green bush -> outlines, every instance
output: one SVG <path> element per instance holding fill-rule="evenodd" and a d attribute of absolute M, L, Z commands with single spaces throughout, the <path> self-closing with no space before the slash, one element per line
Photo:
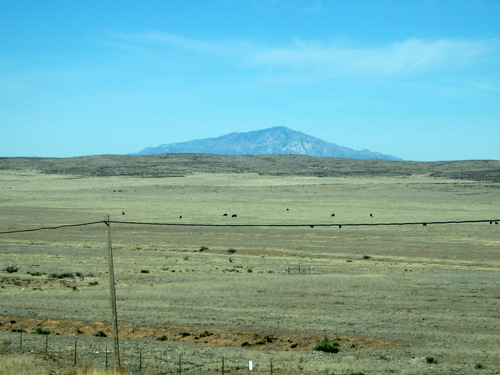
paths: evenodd
<path fill-rule="evenodd" d="M 99 337 L 107 337 L 107 334 L 103 331 L 102 330 L 98 331 L 98 332 L 94 334 L 94 336 Z"/>
<path fill-rule="evenodd" d="M 45 275 L 45 273 L 41 273 L 37 271 L 35 272 L 28 272 L 26 273 L 32 276 L 40 276 Z"/>
<path fill-rule="evenodd" d="M 150 271 L 145 269 L 144 269 L 139 272 L 141 273 L 150 273 Z"/>
<path fill-rule="evenodd" d="M 32 330 L 32 334 L 48 335 L 51 334 L 51 331 L 47 330 L 44 329 L 40 323 L 37 327 Z"/>
<path fill-rule="evenodd" d="M 323 340 L 314 347 L 313 350 L 331 353 L 338 353 L 340 349 L 339 348 L 339 343 L 335 341 L 330 341 L 326 338 Z"/>
<path fill-rule="evenodd" d="M 8 266 L 4 268 L 5 271 L 9 273 L 14 273 L 18 271 L 20 269 L 16 266 Z"/>
<path fill-rule="evenodd" d="M 50 278 L 57 279 L 69 278 L 73 278 L 75 277 L 73 273 L 71 272 L 63 272 L 65 273 L 56 274 L 58 273 L 53 273 L 49 275 Z"/>

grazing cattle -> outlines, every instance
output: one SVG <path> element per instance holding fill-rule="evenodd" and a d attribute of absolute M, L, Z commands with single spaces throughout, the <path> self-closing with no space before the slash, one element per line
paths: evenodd
<path fill-rule="evenodd" d="M 425 223 L 423 223 L 423 226 L 427 226 L 427 224 Z"/>
<path fill-rule="evenodd" d="M 125 212 L 122 212 L 122 215 L 125 215 Z"/>
<path fill-rule="evenodd" d="M 233 218 L 237 218 L 237 214 L 233 214 L 231 217 Z"/>
<path fill-rule="evenodd" d="M 229 261 L 229 262 L 233 262 L 232 258 L 230 256 Z"/>
<path fill-rule="evenodd" d="M 289 211 L 289 208 L 286 208 L 286 211 Z"/>
<path fill-rule="evenodd" d="M 374 214 L 370 213 L 370 217 L 373 217 L 373 215 Z"/>
<path fill-rule="evenodd" d="M 340 228 L 342 228 L 342 225 L 337 226 Z"/>
<path fill-rule="evenodd" d="M 227 217 L 228 215 L 229 214 L 225 213 L 224 212 L 223 217 Z"/>
<path fill-rule="evenodd" d="M 491 224 L 489 225 L 493 224 L 493 221 L 488 222 Z"/>
<path fill-rule="evenodd" d="M 335 217 L 335 214 L 333 213 L 332 212 L 331 217 Z"/>
<path fill-rule="evenodd" d="M 179 215 L 179 219 L 182 219 L 182 214 L 180 217 Z"/>
<path fill-rule="evenodd" d="M 314 225 L 310 225 L 310 228 L 314 228 Z"/>

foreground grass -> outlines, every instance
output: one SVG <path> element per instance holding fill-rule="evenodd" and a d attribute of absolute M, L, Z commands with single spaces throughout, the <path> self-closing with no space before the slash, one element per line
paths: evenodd
<path fill-rule="evenodd" d="M 0 356 L 0 374 L 5 375 L 46 375 L 50 374 L 73 375 L 115 375 L 119 373 L 112 371 L 107 371 L 102 369 L 98 369 L 87 365 L 80 367 L 70 368 L 63 370 L 57 365 L 50 363 L 45 359 L 40 357 L 29 355 L 9 356 Z"/>

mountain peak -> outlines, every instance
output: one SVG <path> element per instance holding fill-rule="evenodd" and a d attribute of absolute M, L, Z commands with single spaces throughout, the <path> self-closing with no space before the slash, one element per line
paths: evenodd
<path fill-rule="evenodd" d="M 137 153 L 137 155 L 146 155 L 176 153 L 195 153 L 237 155 L 288 154 L 359 159 L 369 159 L 402 160 L 396 157 L 366 150 L 358 151 L 348 148 L 339 146 L 288 128 L 283 126 L 279 126 L 266 129 L 240 133 L 231 133 L 215 138 L 200 139 L 184 142 L 168 144 L 147 148 Z"/>

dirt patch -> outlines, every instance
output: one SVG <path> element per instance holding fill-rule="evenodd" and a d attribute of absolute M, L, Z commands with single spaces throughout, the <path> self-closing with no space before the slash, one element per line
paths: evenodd
<path fill-rule="evenodd" d="M 169 325 L 156 327 L 125 322 L 119 324 L 119 333 L 120 339 L 133 339 L 154 338 L 160 341 L 180 341 L 220 347 L 251 347 L 257 349 L 280 351 L 292 349 L 305 350 L 310 350 L 325 337 L 321 335 L 296 332 L 268 332 L 257 330 L 239 330 L 216 327 L 186 326 Z M 39 326 L 52 334 L 72 336 L 80 335 L 89 336 L 97 336 L 103 333 L 112 337 L 112 325 L 106 322 L 63 319 L 34 318 L 15 316 L 0 316 L 0 330 L 7 331 L 33 333 Z M 396 341 L 388 341 L 378 340 L 374 338 L 349 335 L 336 335 L 327 339 L 340 341 L 344 347 L 356 349 L 367 348 L 377 348 L 392 349 L 408 347 L 407 343 Z"/>

